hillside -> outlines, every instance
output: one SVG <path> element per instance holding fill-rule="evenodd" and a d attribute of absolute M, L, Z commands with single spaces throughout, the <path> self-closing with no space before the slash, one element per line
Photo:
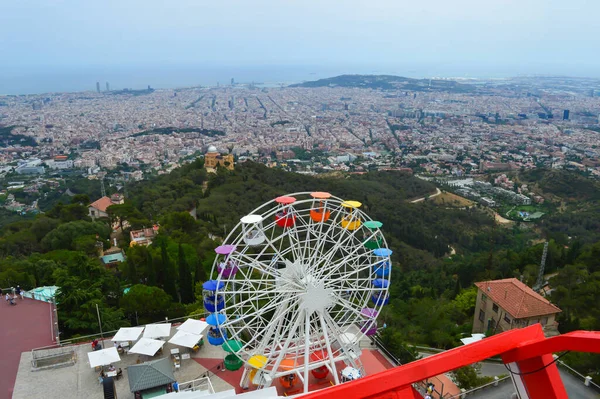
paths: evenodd
<path fill-rule="evenodd" d="M 536 191 L 548 198 L 557 201 L 563 201 L 571 203 L 581 203 L 587 201 L 596 201 L 600 200 L 600 183 L 580 175 L 578 173 L 555 169 L 545 169 L 539 168 L 526 171 L 519 174 L 518 177 L 521 182 L 529 184 Z"/>
<path fill-rule="evenodd" d="M 265 202 L 279 195 L 302 191 L 328 191 L 341 198 L 362 201 L 364 210 L 371 218 L 381 221 L 394 263 L 390 289 L 390 304 L 383 309 L 380 320 L 388 325 L 382 334 L 383 343 L 403 362 L 411 361 L 415 355 L 407 344 L 422 344 L 442 348 L 450 348 L 460 344 L 459 339 L 471 331 L 475 301 L 474 281 L 521 276 L 529 285 L 535 282 L 543 245 L 531 242 L 539 237 L 534 229 L 514 227 L 510 229 L 495 228 L 493 220 L 476 206 L 465 210 L 436 205 L 432 199 L 410 204 L 406 199 L 425 196 L 435 191 L 433 184 L 399 172 L 372 172 L 361 175 L 343 175 L 335 178 L 315 177 L 286 172 L 250 162 L 237 165 L 234 172 L 218 169 L 216 174 L 208 174 L 199 159 L 170 173 L 129 185 L 125 204 L 108 207 L 109 218 L 90 221 L 84 193 L 72 197 L 70 204 L 56 203 L 47 212 L 32 219 L 21 219 L 0 228 L 0 283 L 4 288 L 19 285 L 25 289 L 46 285 L 63 287 L 57 298 L 60 329 L 63 338 L 98 333 L 97 315 L 92 309 L 99 305 L 105 331 L 128 325 L 145 323 L 204 312 L 202 301 L 202 283 L 209 278 L 215 255 L 214 249 L 240 218 Z M 599 212 L 587 214 L 585 221 L 568 208 L 561 216 L 566 220 L 543 226 L 551 234 L 545 272 L 559 272 L 552 299 L 563 311 L 559 319 L 561 332 L 579 329 L 600 329 L 600 309 L 588 305 L 600 299 L 600 243 L 589 240 L 598 230 Z M 115 237 L 127 258 L 114 269 L 106 268 L 98 258 L 98 246 L 111 247 Z M 149 246 L 130 246 L 129 231 L 155 225 L 159 225 L 159 233 Z M 581 372 L 592 373 L 598 363 L 572 360 L 582 365 Z M 66 182 L 67 187 L 77 183 L 83 193 L 92 187 L 80 183 Z M 198 219 L 194 219 L 188 212 L 196 206 Z M 564 237 L 572 231 L 578 232 L 571 240 Z M 131 288 L 128 294 L 122 294 L 125 287 Z"/>
<path fill-rule="evenodd" d="M 365 88 L 387 90 L 426 91 L 470 92 L 476 89 L 472 86 L 458 83 L 454 81 L 446 80 L 415 79 L 391 75 L 341 75 L 339 76 L 290 85 L 289 87 L 304 87 L 308 88 L 323 87 L 340 87 Z"/>

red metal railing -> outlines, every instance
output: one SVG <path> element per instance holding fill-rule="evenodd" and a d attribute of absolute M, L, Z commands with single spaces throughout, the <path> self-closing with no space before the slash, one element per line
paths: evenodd
<path fill-rule="evenodd" d="M 541 326 L 537 324 L 526 328 L 508 331 L 465 346 L 460 347 L 348 383 L 307 394 L 302 398 L 311 399 L 322 398 L 337 399 L 370 398 L 368 399 L 423 398 L 413 387 L 412 384 L 494 356 L 500 356 L 505 364 L 509 364 L 515 381 L 515 385 L 522 399 L 567 399 L 568 397 L 551 353 L 566 351 L 575 351 L 600 353 L 600 332 L 578 331 L 551 338 L 545 338 Z"/>

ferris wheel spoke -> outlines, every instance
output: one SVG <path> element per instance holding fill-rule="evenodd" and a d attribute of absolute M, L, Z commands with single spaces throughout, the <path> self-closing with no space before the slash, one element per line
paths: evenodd
<path fill-rule="evenodd" d="M 259 260 L 245 254 L 239 254 L 239 258 L 235 257 L 240 261 L 240 265 L 241 264 L 247 265 L 249 270 L 255 270 L 270 276 L 274 278 L 279 278 L 278 270 L 270 267 Z"/>
<path fill-rule="evenodd" d="M 252 338 L 245 343 L 244 347 L 247 347 L 254 342 L 264 338 L 263 335 L 257 333 L 252 335 Z M 278 322 L 278 319 L 284 316 L 282 315 L 284 314 L 279 314 L 276 318 L 271 320 L 271 322 Z M 243 329 L 239 330 L 242 331 Z M 257 354 L 259 353 L 254 353 Z"/>
<path fill-rule="evenodd" d="M 317 258 L 321 255 L 323 248 L 325 244 L 332 235 L 332 234 L 336 229 L 340 222 L 339 223 L 338 219 L 340 215 L 339 209 L 337 213 L 335 211 L 333 219 L 329 221 L 326 231 L 323 231 L 323 225 L 326 223 L 320 223 L 319 234 L 316 235 L 316 242 L 313 248 L 312 253 L 309 260 L 309 264 L 316 264 Z"/>
<path fill-rule="evenodd" d="M 301 313 L 298 306 L 299 300 L 293 306 L 283 307 L 279 307 L 277 312 L 275 313 L 275 317 L 279 322 L 272 323 L 273 329 L 264 335 L 264 341 L 267 342 L 267 347 L 270 347 L 270 351 L 274 354 L 277 350 L 277 347 L 281 345 L 280 343 L 283 338 L 286 331 L 288 336 L 293 336 L 295 334 L 295 330 L 289 331 L 289 328 L 293 320 L 293 325 L 297 325 L 298 321 L 297 321 L 300 317 L 299 313 Z M 271 339 L 272 335 L 274 339 Z M 284 316 L 286 317 L 279 317 Z"/>
<path fill-rule="evenodd" d="M 240 302 L 238 302 L 234 305 L 237 307 L 243 307 L 249 304 L 255 303 L 266 300 L 272 301 L 281 299 L 276 295 L 272 295 L 274 294 L 270 292 L 244 291 L 240 292 L 232 291 L 218 291 L 225 295 L 229 295 L 248 296 Z"/>
<path fill-rule="evenodd" d="M 347 237 L 337 242 L 327 253 L 323 254 L 323 264 L 329 264 L 337 252 L 353 238 L 357 231 L 355 230 Z M 325 268 L 321 268 L 321 273 L 317 275 L 320 278 L 322 278 L 325 272 Z"/>
<path fill-rule="evenodd" d="M 341 263 L 333 266 L 331 271 L 324 276 L 324 280 L 328 285 L 333 284 L 347 277 L 356 275 L 358 278 L 361 272 L 368 271 L 368 275 L 370 276 L 374 266 L 376 266 L 379 261 L 372 263 L 359 263 L 359 267 L 346 268 L 343 273 L 335 273 L 338 271 L 345 265 Z M 340 276 L 336 278 L 335 274 L 340 274 Z"/>
<path fill-rule="evenodd" d="M 361 240 L 360 244 L 355 246 L 351 252 L 350 252 L 345 256 L 341 258 L 336 260 L 337 265 L 338 264 L 342 264 L 346 262 L 350 259 L 360 251 L 362 250 L 364 252 L 360 255 L 370 255 L 370 253 L 365 251 L 364 248 L 364 242 L 371 239 L 376 236 L 376 233 L 372 233 L 365 241 L 365 239 Z"/>
<path fill-rule="evenodd" d="M 296 296 L 292 296 L 285 298 L 277 298 L 277 300 L 272 300 L 265 306 L 261 308 L 258 308 L 254 311 L 252 313 L 244 314 L 244 316 L 237 320 L 242 321 L 248 323 L 262 317 L 263 314 L 266 313 L 272 309 L 276 309 L 278 307 L 284 307 L 285 303 L 291 300 L 295 300 L 299 295 L 294 295 Z M 231 321 L 229 324 L 233 323 L 235 321 Z M 227 326 L 225 323 L 222 325 Z M 248 318 L 250 320 L 244 320 Z"/>
<path fill-rule="evenodd" d="M 325 271 L 321 272 L 321 280 L 328 282 L 328 279 L 340 274 L 349 274 L 353 275 L 365 270 L 369 270 L 371 267 L 370 261 L 366 261 L 370 263 L 365 264 L 365 260 L 369 258 L 364 253 L 360 254 L 355 254 L 352 256 L 346 256 L 345 262 L 338 261 L 330 263 Z"/>
<path fill-rule="evenodd" d="M 287 336 L 281 348 L 273 366 L 273 370 L 277 371 L 281 362 L 285 356 L 288 349 L 298 329 L 303 318 L 301 316 L 303 312 L 301 311 L 296 319 Z M 298 353 L 298 348 L 296 345 L 296 353 Z"/>

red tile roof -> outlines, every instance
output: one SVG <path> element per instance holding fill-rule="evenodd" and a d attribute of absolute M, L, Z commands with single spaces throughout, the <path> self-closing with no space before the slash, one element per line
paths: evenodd
<path fill-rule="evenodd" d="M 495 303 L 506 311 L 514 318 L 519 319 L 558 313 L 562 311 L 546 299 L 515 278 L 507 279 L 474 283 L 474 284 Z"/>
<path fill-rule="evenodd" d="M 106 212 L 107 207 L 113 205 L 113 204 L 110 198 L 106 196 L 102 197 L 91 204 L 89 206 L 97 209 L 103 212 Z"/>

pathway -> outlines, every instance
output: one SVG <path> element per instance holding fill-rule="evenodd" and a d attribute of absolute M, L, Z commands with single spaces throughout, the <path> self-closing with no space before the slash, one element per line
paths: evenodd
<path fill-rule="evenodd" d="M 431 195 L 427 196 L 415 200 L 409 201 L 412 203 L 416 203 L 424 201 L 426 199 L 432 198 L 437 196 L 441 194 L 441 190 L 440 189 L 436 187 L 436 193 L 435 193 Z"/>

